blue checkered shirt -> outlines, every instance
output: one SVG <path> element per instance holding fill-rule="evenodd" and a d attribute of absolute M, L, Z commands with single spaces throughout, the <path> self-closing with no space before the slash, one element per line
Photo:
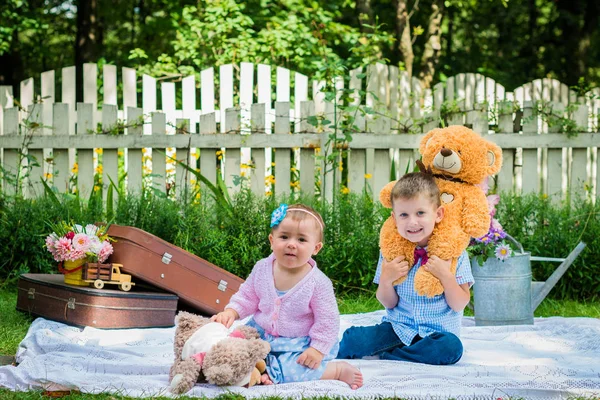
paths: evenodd
<path fill-rule="evenodd" d="M 386 310 L 387 314 L 383 318 L 383 322 L 390 322 L 395 332 L 405 345 L 410 345 L 417 334 L 423 338 L 435 332 L 449 332 L 459 336 L 463 312 L 456 312 L 449 307 L 443 294 L 429 298 L 417 295 L 414 289 L 414 277 L 421 264 L 420 258 L 409 272 L 406 280 L 395 287 L 399 299 L 398 303 L 394 308 Z M 469 258 L 466 251 L 459 256 L 456 275 L 458 285 L 466 283 L 473 284 L 474 280 L 471 270 Z M 379 284 L 383 258 L 381 253 L 373 283 Z"/>

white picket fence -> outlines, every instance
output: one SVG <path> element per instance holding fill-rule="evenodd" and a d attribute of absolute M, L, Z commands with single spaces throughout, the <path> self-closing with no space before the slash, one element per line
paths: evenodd
<path fill-rule="evenodd" d="M 440 113 L 455 102 L 463 111 L 445 117 L 450 124 L 467 124 L 504 148 L 504 167 L 496 179 L 497 189 L 544 193 L 561 200 L 568 193 L 586 194 L 594 199 L 600 178 L 597 174 L 599 88 L 581 97 L 565 85 L 553 79 L 536 80 L 509 92 L 493 80 L 478 74 L 460 74 L 423 92 L 418 81 L 396 67 L 379 64 L 351 71 L 347 79 L 336 78 L 336 88 L 342 89 L 345 83 L 357 94 L 353 104 L 370 107 L 375 112 L 356 119 L 360 133 L 355 133 L 347 146 L 348 160 L 328 167 L 317 155 L 331 150 L 329 140 L 331 129 L 311 126 L 308 117 L 317 115 L 333 121 L 339 110 L 324 98 L 323 83 L 284 68 L 243 63 L 219 67 L 217 80 L 214 67 L 201 71 L 199 83 L 193 75 L 178 82 L 161 82 L 147 75 L 141 77 L 141 108 L 138 99 L 138 77 L 133 69 L 122 67 L 119 86 L 117 67 L 103 65 L 100 89 L 97 64 L 84 64 L 83 103 L 75 103 L 75 67 L 62 68 L 60 79 L 60 103 L 57 98 L 56 71 L 43 72 L 39 81 L 31 78 L 21 82 L 19 102 L 12 97 L 13 87 L 0 86 L 0 150 L 3 175 L 2 190 L 10 194 L 19 189 L 31 197 L 43 194 L 42 179 L 62 191 L 73 190 L 73 175 L 77 178 L 76 187 L 83 196 L 94 190 L 95 174 L 101 175 L 104 188 L 126 171 L 126 189 L 138 193 L 144 184 L 151 184 L 158 190 L 180 193 L 183 187 L 196 184 L 191 173 L 173 162 L 174 158 L 199 169 L 212 183 L 220 172 L 231 191 L 239 190 L 237 176 L 257 194 L 284 194 L 299 190 L 310 193 L 317 189 L 329 199 L 338 190 L 358 192 L 368 189 L 376 194 L 390 180 L 390 167 L 395 163 L 397 176 L 413 166 L 422 133 L 440 125 Z M 567 138 L 533 112 L 539 101 L 550 105 L 556 113 L 573 119 L 579 128 L 577 137 Z M 13 184 L 16 173 L 26 174 L 25 187 L 17 188 Z M 339 185 L 343 168 L 347 174 L 347 188 Z M 120 135 L 97 133 L 101 131 L 122 131 Z M 359 90 L 366 91 L 366 96 L 358 96 Z"/>

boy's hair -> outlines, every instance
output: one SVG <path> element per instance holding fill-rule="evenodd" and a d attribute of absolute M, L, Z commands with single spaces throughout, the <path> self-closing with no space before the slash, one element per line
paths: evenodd
<path fill-rule="evenodd" d="M 308 220 L 312 220 L 315 226 L 319 232 L 319 241 L 323 241 L 324 231 L 324 222 L 320 214 L 315 210 L 311 207 L 307 206 L 303 204 L 297 203 L 288 206 L 286 217 L 290 216 L 289 217 L 294 220 L 299 221 Z"/>
<path fill-rule="evenodd" d="M 394 186 L 391 192 L 391 204 L 394 205 L 394 200 L 402 199 L 406 200 L 413 199 L 421 194 L 432 203 L 436 208 L 441 205 L 439 188 L 438 187 L 433 176 L 429 174 L 421 172 L 414 172 L 406 174 L 399 179 Z"/>

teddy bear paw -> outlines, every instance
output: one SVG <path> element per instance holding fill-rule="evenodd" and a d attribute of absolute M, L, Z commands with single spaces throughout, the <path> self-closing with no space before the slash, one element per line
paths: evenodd
<path fill-rule="evenodd" d="M 421 296 L 425 296 L 429 298 L 439 295 L 441 295 L 444 291 L 443 287 L 440 281 L 431 274 L 423 270 L 422 266 L 417 273 L 415 277 L 414 283 L 414 287 L 417 294 Z"/>
<path fill-rule="evenodd" d="M 406 276 L 403 276 L 392 282 L 393 285 L 395 286 L 400 284 L 406 280 Z"/>
<path fill-rule="evenodd" d="M 176 374 L 171 381 L 169 388 L 169 391 L 176 394 L 182 393 L 181 391 L 180 384 L 184 377 L 183 374 Z"/>

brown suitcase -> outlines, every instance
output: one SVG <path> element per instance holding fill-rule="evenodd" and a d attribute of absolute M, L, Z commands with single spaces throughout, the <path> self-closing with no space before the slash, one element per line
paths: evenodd
<path fill-rule="evenodd" d="M 18 282 L 17 309 L 37 316 L 77 326 L 89 326 L 99 328 L 131 328 L 164 327 L 173 326 L 176 313 L 178 299 L 176 295 L 168 293 L 133 290 L 129 292 L 107 289 L 98 289 L 91 287 L 66 285 L 62 274 L 22 274 Z"/>
<path fill-rule="evenodd" d="M 108 235 L 117 241 L 113 242 L 114 252 L 109 258 L 109 262 L 123 264 L 123 271 L 130 274 L 139 280 L 145 281 L 160 288 L 178 295 L 182 303 L 206 315 L 211 315 L 222 311 L 244 280 L 228 272 L 205 260 L 138 228 L 115 225 L 109 226 Z"/>

